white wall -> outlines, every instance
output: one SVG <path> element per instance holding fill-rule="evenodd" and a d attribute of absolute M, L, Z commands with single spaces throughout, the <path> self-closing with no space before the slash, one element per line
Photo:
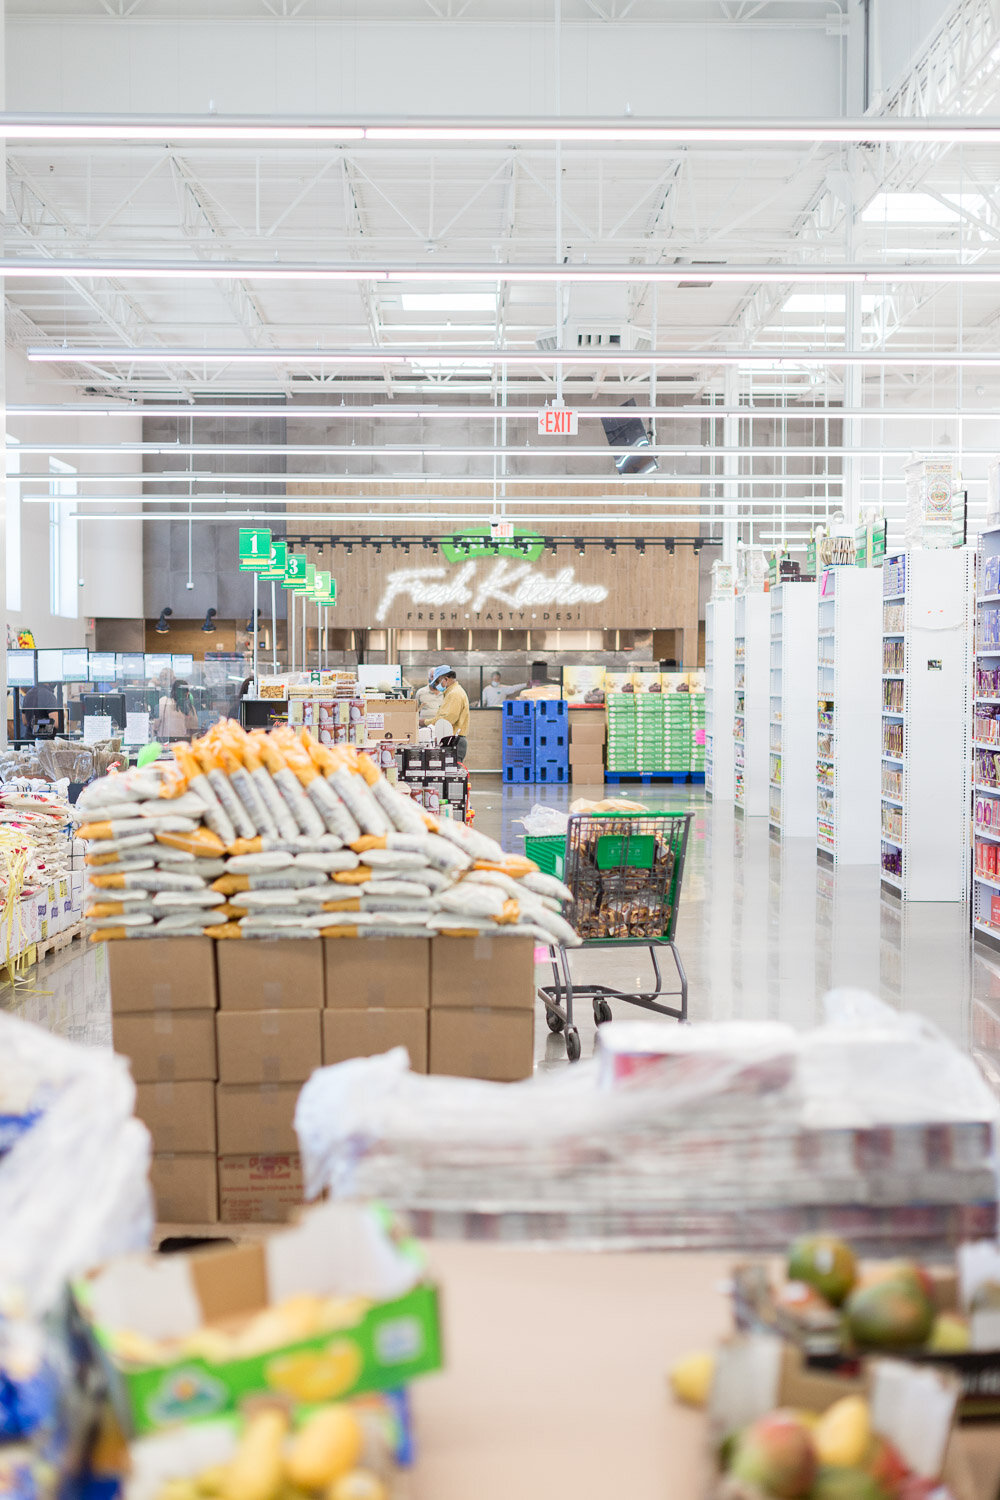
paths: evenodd
<path fill-rule="evenodd" d="M 30 627 L 40 648 L 87 644 L 87 621 L 94 616 L 130 618 L 143 616 L 141 524 L 134 522 L 80 522 L 79 527 L 79 559 L 78 618 L 55 616 L 50 612 L 48 505 L 26 504 L 21 496 L 21 555 L 22 609 L 7 616 L 14 629 Z M 60 444 L 78 442 L 115 444 L 141 441 L 141 422 L 138 415 L 92 418 L 69 415 L 64 417 L 25 417 L 7 412 L 7 432 L 22 443 Z M 6 400 L 10 404 L 49 403 L 72 399 L 66 388 L 39 377 L 20 350 L 6 349 Z M 141 456 L 122 452 L 104 456 L 60 455 L 81 473 L 133 473 L 141 467 Z M 22 478 L 35 474 L 49 478 L 48 456 L 43 454 L 21 456 Z M 42 486 L 27 485 L 26 493 L 41 496 Z"/>
<path fill-rule="evenodd" d="M 454 24 L 424 21 L 284 20 L 171 21 L 146 19 L 35 20 L 21 14 L 8 19 L 7 109 L 14 110 L 181 112 L 290 113 L 531 115 L 554 112 L 552 26 L 463 20 Z M 628 23 L 564 26 L 562 34 L 562 112 L 573 114 L 678 116 L 839 115 L 842 40 L 821 30 Z"/>

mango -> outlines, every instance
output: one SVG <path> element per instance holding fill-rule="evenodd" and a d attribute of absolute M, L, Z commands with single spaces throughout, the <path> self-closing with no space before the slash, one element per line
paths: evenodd
<path fill-rule="evenodd" d="M 824 1466 L 856 1467 L 862 1463 L 871 1446 L 872 1432 L 869 1408 L 863 1397 L 852 1395 L 837 1401 L 823 1413 L 813 1432 L 813 1440 L 820 1464 Z"/>
<path fill-rule="evenodd" d="M 881 1349 L 899 1349 L 923 1345 L 929 1337 L 934 1321 L 934 1308 L 917 1279 L 901 1276 L 861 1288 L 851 1293 L 844 1306 L 845 1320 L 851 1337 L 861 1347 Z"/>
<path fill-rule="evenodd" d="M 927 1351 L 937 1353 L 956 1353 L 967 1352 L 971 1346 L 971 1332 L 968 1322 L 959 1315 L 951 1313 L 941 1313 L 935 1319 L 927 1345 Z"/>
<path fill-rule="evenodd" d="M 288 1452 L 286 1463 L 287 1476 L 293 1485 L 304 1490 L 323 1489 L 357 1466 L 364 1446 L 364 1433 L 356 1415 L 346 1406 L 331 1405 L 319 1409 L 310 1415 L 295 1436 Z"/>
<path fill-rule="evenodd" d="M 778 1410 L 756 1421 L 741 1433 L 735 1443 L 730 1465 L 730 1473 L 735 1478 L 781 1500 L 796 1500 L 809 1494 L 817 1471 L 816 1451 L 809 1431 L 793 1412 Z"/>
<path fill-rule="evenodd" d="M 853 1252 L 844 1241 L 833 1236 L 815 1235 L 800 1238 L 793 1243 L 788 1256 L 787 1273 L 789 1280 L 804 1282 L 812 1287 L 835 1306 L 840 1306 L 857 1280 L 857 1266 Z"/>
<path fill-rule="evenodd" d="M 284 1472 L 282 1448 L 288 1429 L 287 1415 L 276 1408 L 265 1408 L 255 1413 L 248 1422 L 233 1459 L 227 1467 L 222 1490 L 223 1500 L 276 1500 L 284 1480 Z"/>
<path fill-rule="evenodd" d="M 809 1493 L 809 1500 L 887 1500 L 887 1496 L 874 1479 L 858 1467 L 823 1466 L 819 1471 L 813 1486 Z"/>
<path fill-rule="evenodd" d="M 674 1364 L 669 1375 L 671 1385 L 677 1399 L 692 1406 L 702 1407 L 707 1403 L 715 1368 L 715 1355 L 707 1351 L 697 1351 L 684 1356 Z"/>

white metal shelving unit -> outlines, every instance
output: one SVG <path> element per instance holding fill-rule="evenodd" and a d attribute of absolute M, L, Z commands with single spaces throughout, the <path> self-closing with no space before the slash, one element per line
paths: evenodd
<path fill-rule="evenodd" d="M 905 900 L 964 902 L 969 894 L 969 781 L 971 768 L 969 722 L 972 670 L 974 554 L 966 547 L 955 549 L 915 550 L 887 557 L 883 570 L 883 653 L 881 856 L 883 886 Z"/>
<path fill-rule="evenodd" d="M 1000 948 L 1000 529 L 989 529 L 982 534 L 978 547 L 972 734 L 973 818 L 973 934 Z"/>
<path fill-rule="evenodd" d="M 720 801 L 732 801 L 734 793 L 734 697 L 735 675 L 734 642 L 736 598 L 731 596 L 709 600 L 706 606 L 705 769 L 707 794 Z"/>
<path fill-rule="evenodd" d="M 769 819 L 772 829 L 784 837 L 815 837 L 815 728 L 812 705 L 817 669 L 817 608 L 818 586 L 815 582 L 784 582 L 770 592 L 769 770 Z"/>
<path fill-rule="evenodd" d="M 768 816 L 768 730 L 769 706 L 770 602 L 766 593 L 739 594 L 735 602 L 734 650 L 734 799 L 736 807 L 747 816 Z"/>
<path fill-rule="evenodd" d="M 881 740 L 882 622 L 882 571 L 845 566 L 828 569 L 819 583 L 816 754 L 816 821 L 818 850 L 838 864 L 878 864 L 880 855 Z"/>

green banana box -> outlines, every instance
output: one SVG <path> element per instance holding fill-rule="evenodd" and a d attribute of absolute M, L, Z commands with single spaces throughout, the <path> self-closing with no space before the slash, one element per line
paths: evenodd
<path fill-rule="evenodd" d="M 76 1283 L 74 1292 L 107 1373 L 117 1414 L 127 1436 L 147 1434 L 178 1424 L 217 1418 L 238 1411 L 248 1398 L 270 1393 L 297 1408 L 400 1387 L 442 1366 L 438 1289 L 427 1279 L 419 1246 L 397 1234 L 389 1217 L 376 1208 L 328 1203 L 303 1214 L 299 1222 L 256 1243 L 207 1249 L 172 1256 L 134 1255 L 114 1260 Z"/>

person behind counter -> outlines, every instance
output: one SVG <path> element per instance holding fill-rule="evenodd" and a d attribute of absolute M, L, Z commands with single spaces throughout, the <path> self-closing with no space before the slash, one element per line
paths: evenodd
<path fill-rule="evenodd" d="M 482 708 L 501 708 L 508 691 L 502 687 L 501 672 L 495 671 L 492 675 L 489 683 L 483 688 L 481 702 Z"/>
<path fill-rule="evenodd" d="M 459 683 L 453 669 L 444 664 L 431 673 L 430 684 L 441 696 L 441 700 L 432 714 L 432 719 L 447 719 L 457 739 L 457 752 L 459 761 L 464 761 L 467 753 L 467 736 L 470 716 L 468 696 Z"/>
<path fill-rule="evenodd" d="M 198 730 L 198 720 L 188 684 L 181 679 L 174 682 L 170 695 L 164 694 L 159 701 L 155 731 L 159 739 L 164 740 L 184 739 Z"/>

